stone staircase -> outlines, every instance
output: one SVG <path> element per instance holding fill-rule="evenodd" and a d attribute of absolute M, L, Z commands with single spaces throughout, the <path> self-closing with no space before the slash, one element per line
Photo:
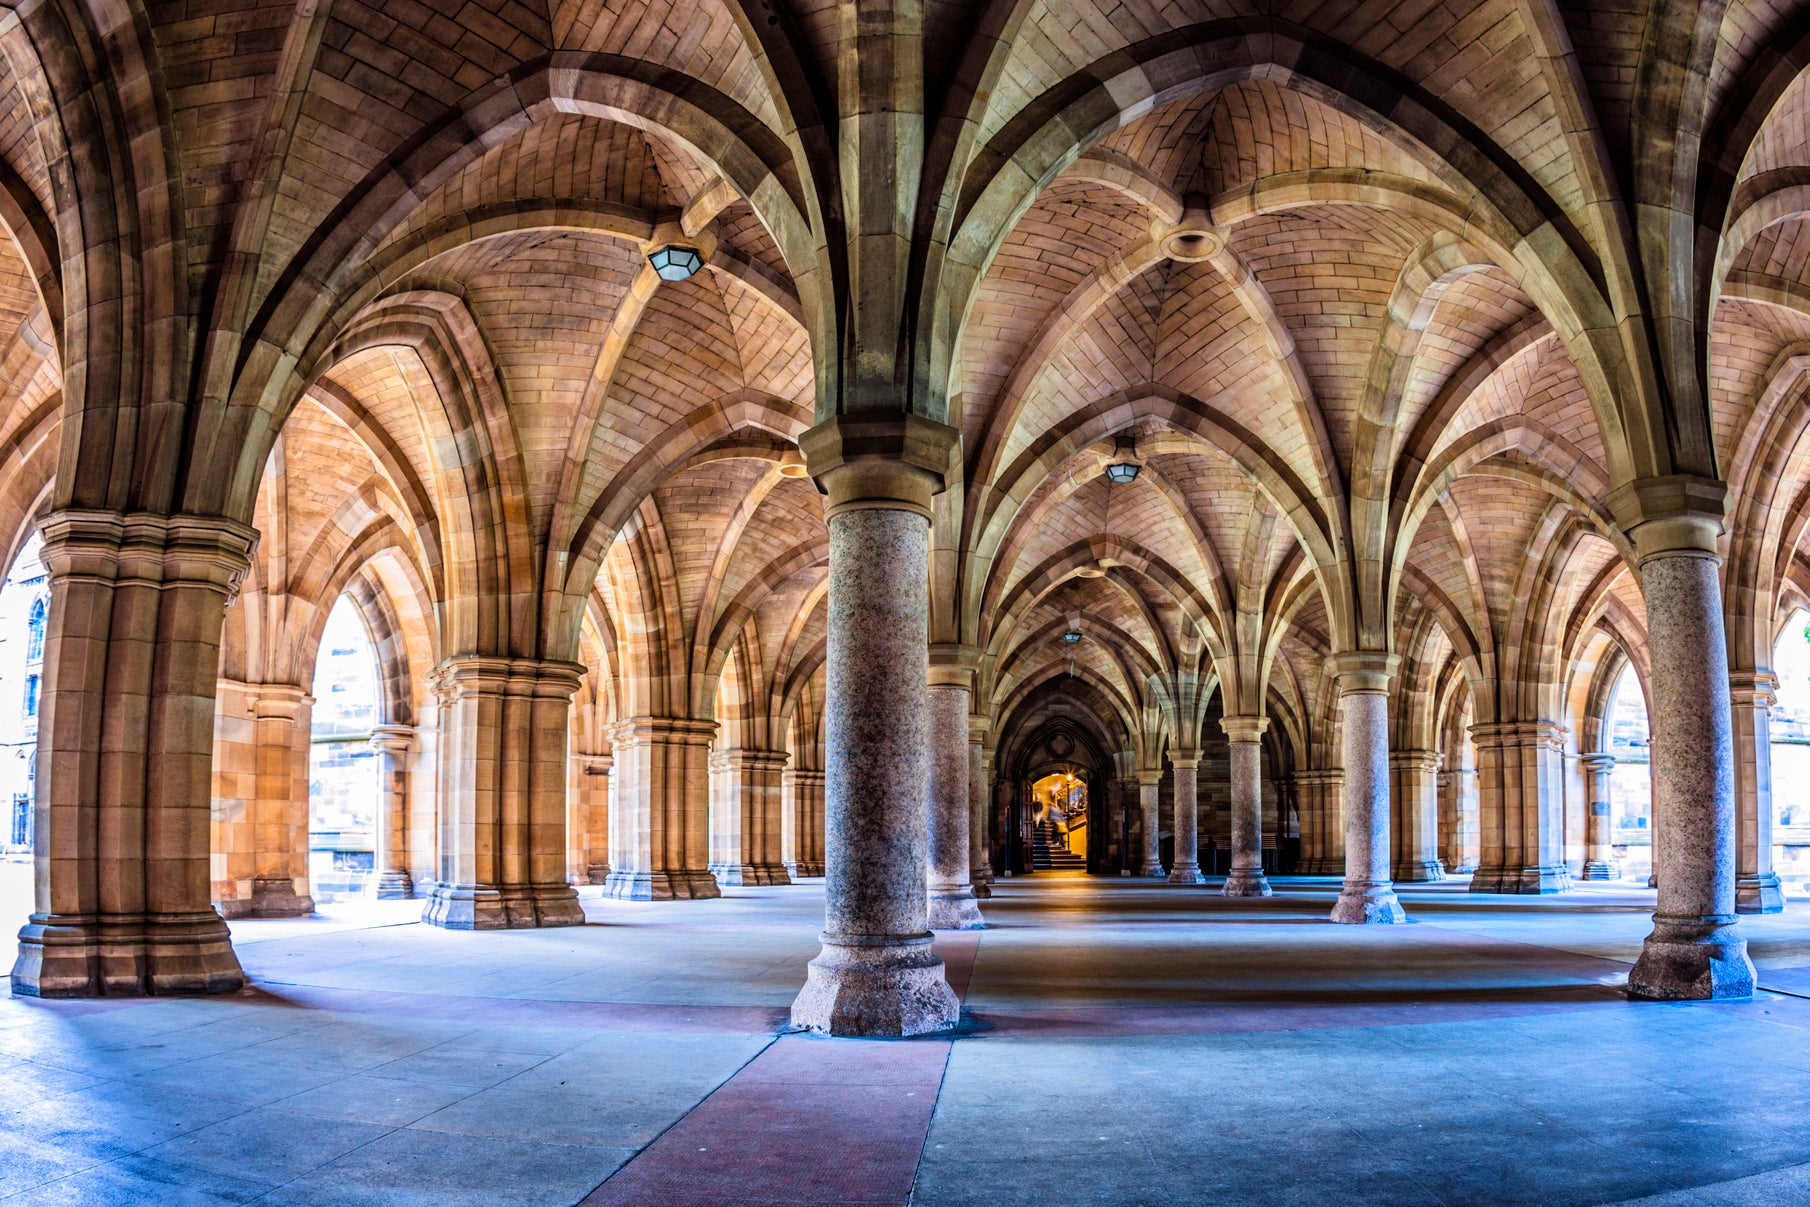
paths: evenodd
<path fill-rule="evenodd" d="M 1033 836 L 1033 868 L 1037 870 L 1086 870 L 1086 859 L 1074 853 L 1063 843 L 1053 821 L 1045 820 L 1036 824 Z"/>

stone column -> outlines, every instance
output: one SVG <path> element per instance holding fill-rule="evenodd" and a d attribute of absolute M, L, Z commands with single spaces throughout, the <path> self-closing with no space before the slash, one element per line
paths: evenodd
<path fill-rule="evenodd" d="M 1785 909 L 1782 887 L 1773 865 L 1773 832 L 1775 819 L 1770 756 L 1770 710 L 1776 700 L 1777 677 L 1765 672 L 1750 672 L 1731 675 L 1731 712 L 1733 740 L 1736 757 L 1734 766 L 1737 842 L 1736 912 L 1743 913 L 1777 913 Z"/>
<path fill-rule="evenodd" d="M 1228 738 L 1230 751 L 1231 826 L 1231 864 L 1222 893 L 1230 897 L 1263 897 L 1273 893 L 1262 868 L 1261 737 L 1268 727 L 1267 716 L 1229 716 L 1221 718 L 1221 728 Z"/>
<path fill-rule="evenodd" d="M 1297 796 L 1300 827 L 1300 853 L 1294 872 L 1299 875 L 1324 875 L 1324 859 L 1323 852 L 1325 832 L 1321 806 L 1321 772 L 1303 769 L 1296 771 L 1293 777 Z"/>
<path fill-rule="evenodd" d="M 1399 923 L 1407 921 L 1390 879 L 1389 757 L 1387 712 L 1389 683 L 1399 660 L 1393 655 L 1367 651 L 1334 655 L 1330 662 L 1339 687 L 1342 716 L 1343 789 L 1345 884 L 1331 914 L 1332 921 L 1355 924 Z"/>
<path fill-rule="evenodd" d="M 230 916 L 257 918 L 306 917 L 313 912 L 314 904 L 309 891 L 309 822 L 308 761 L 312 698 L 298 685 L 268 683 L 253 685 L 254 796 L 252 802 L 253 873 L 249 897 Z"/>
<path fill-rule="evenodd" d="M 608 836 L 612 782 L 613 755 L 608 754 L 574 753 L 571 757 L 572 770 L 569 818 L 571 854 L 568 861 L 577 884 L 604 885 L 610 872 Z"/>
<path fill-rule="evenodd" d="M 757 886 L 790 884 L 790 878 L 784 864 L 782 845 L 782 778 L 789 755 L 784 751 L 729 748 L 710 757 L 710 766 L 719 774 L 723 792 L 720 806 L 712 826 L 713 851 L 709 869 L 720 886 L 752 885 Z"/>
<path fill-rule="evenodd" d="M 64 510 L 47 516 L 40 528 L 51 591 L 38 745 L 34 826 L 36 898 L 11 976 L 14 994 L 50 997 L 235 992 L 244 978 L 223 920 L 210 903 L 209 823 L 211 810 L 213 721 L 223 616 L 249 566 L 256 532 L 229 518 Z"/>
<path fill-rule="evenodd" d="M 1561 788 L 1564 728 L 1548 721 L 1475 724 L 1470 731 L 1478 755 L 1481 855 L 1469 889 L 1474 892 L 1517 894 L 1548 894 L 1570 889 L 1571 877 L 1563 856 L 1563 794 Z"/>
<path fill-rule="evenodd" d="M 973 930 L 985 927 L 971 883 L 972 873 L 970 831 L 973 801 L 970 785 L 970 700 L 971 666 L 940 648 L 933 651 L 927 692 L 930 756 L 927 804 L 927 859 L 928 923 L 931 930 Z"/>
<path fill-rule="evenodd" d="M 1135 774 L 1138 785 L 1143 838 L 1143 854 L 1142 865 L 1138 874 L 1145 877 L 1160 878 L 1165 875 L 1160 859 L 1160 786 L 1162 775 L 1161 770 L 1140 770 Z"/>
<path fill-rule="evenodd" d="M 791 879 L 823 876 L 823 774 L 821 770 L 789 768 L 781 775 L 786 823 L 787 858 L 785 865 Z"/>
<path fill-rule="evenodd" d="M 574 889 L 567 881 L 566 800 L 570 704 L 583 672 L 578 664 L 461 654 L 441 662 L 432 675 L 440 716 L 439 869 L 422 920 L 449 929 L 495 929 L 583 925 L 584 917 Z"/>
<path fill-rule="evenodd" d="M 1580 762 L 1587 786 L 1586 859 L 1579 878 L 1586 881 L 1595 880 L 1610 881 L 1619 879 L 1619 865 L 1613 851 L 1611 817 L 1612 805 L 1611 782 L 1615 759 L 1610 754 L 1597 752 L 1580 755 Z"/>
<path fill-rule="evenodd" d="M 1172 884 L 1199 885 L 1205 881 L 1199 865 L 1198 844 L 1198 754 L 1176 754 L 1172 752 L 1170 758 L 1173 774 L 1174 799 L 1173 804 L 1173 837 L 1174 859 L 1167 881 Z"/>
<path fill-rule="evenodd" d="M 1725 487 L 1697 479 L 1659 479 L 1622 488 L 1611 495 L 1611 505 L 1634 539 L 1648 622 L 1652 700 L 1652 751 L 1657 783 L 1655 812 L 1663 838 L 1657 848 L 1658 904 L 1652 931 L 1629 977 L 1630 996 L 1651 999 L 1720 999 L 1752 996 L 1755 976 L 1735 914 L 1735 821 L 1730 691 L 1717 547 Z"/>
<path fill-rule="evenodd" d="M 1437 771 L 1441 757 L 1438 751 L 1423 749 L 1392 751 L 1390 758 L 1393 786 L 1393 832 L 1392 877 L 1398 882 L 1436 882 L 1445 880 L 1445 868 L 1438 855 L 1438 828 Z"/>
<path fill-rule="evenodd" d="M 414 885 L 408 865 L 409 855 L 408 819 L 409 811 L 409 757 L 415 746 L 415 728 L 407 725 L 378 725 L 373 728 L 369 745 L 378 756 L 379 798 L 376 822 L 374 829 L 377 847 L 374 860 L 377 874 L 371 888 L 372 895 L 380 899 L 411 899 L 414 895 Z"/>
<path fill-rule="evenodd" d="M 822 947 L 792 1008 L 793 1025 L 839 1036 L 903 1036 L 939 1030 L 954 1024 L 960 1012 L 927 929 L 926 852 L 930 738 L 928 707 L 929 508 L 954 442 L 952 430 L 918 420 L 843 418 L 805 432 L 800 445 L 828 498 L 829 554 L 825 734 L 826 780 L 826 918 Z M 875 457 L 878 449 L 896 449 L 897 460 Z"/>
<path fill-rule="evenodd" d="M 990 722 L 985 718 L 971 714 L 969 722 L 970 860 L 970 884 L 977 899 L 990 898 L 994 881 L 990 858 L 990 822 L 991 774 L 985 744 L 990 732 Z"/>
<path fill-rule="evenodd" d="M 611 727 L 615 805 L 610 818 L 611 870 L 606 880 L 606 895 L 619 899 L 642 900 L 706 899 L 721 896 L 719 887 L 709 868 L 709 759 L 716 723 L 641 715 Z"/>
<path fill-rule="evenodd" d="M 1439 852 L 1442 864 L 1451 874 L 1468 874 L 1475 871 L 1475 863 L 1468 855 L 1472 821 L 1467 799 L 1467 788 L 1475 774 L 1467 770 L 1447 768 L 1437 773 Z"/>

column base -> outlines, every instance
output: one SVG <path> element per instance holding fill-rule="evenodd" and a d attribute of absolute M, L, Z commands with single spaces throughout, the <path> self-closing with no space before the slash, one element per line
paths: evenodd
<path fill-rule="evenodd" d="M 992 896 L 992 876 L 989 868 L 973 868 L 970 874 L 970 886 L 973 896 L 978 899 L 986 899 Z"/>
<path fill-rule="evenodd" d="M 719 887 L 788 885 L 792 882 L 785 867 L 779 864 L 723 864 L 711 863 L 707 868 Z"/>
<path fill-rule="evenodd" d="M 1150 860 L 1145 863 L 1137 875 L 1144 877 L 1161 879 L 1165 878 L 1167 874 L 1158 860 Z"/>
<path fill-rule="evenodd" d="M 585 884 L 600 886 L 605 884 L 611 871 L 610 864 L 606 861 L 590 863 L 586 868 Z"/>
<path fill-rule="evenodd" d="M 793 861 L 785 865 L 789 874 L 794 880 L 802 878 L 817 878 L 825 875 L 824 865 L 820 862 L 811 862 Z"/>
<path fill-rule="evenodd" d="M 933 886 L 927 891 L 928 925 L 932 931 L 956 931 L 985 929 L 986 924 L 980 912 L 971 885 L 963 884 L 953 886 L 945 885 Z"/>
<path fill-rule="evenodd" d="M 958 1022 L 960 1005 L 945 978 L 942 962 L 934 954 L 929 933 L 915 936 L 859 936 L 823 934 L 821 953 L 808 965 L 807 982 L 792 1006 L 792 1026 L 835 1036 L 881 1038 L 910 1036 L 944 1030 Z"/>
<path fill-rule="evenodd" d="M 1613 861 L 1586 861 L 1578 877 L 1581 881 L 1614 881 L 1620 878 L 1619 868 Z"/>
<path fill-rule="evenodd" d="M 1628 977 L 1628 996 L 1642 1000 L 1722 1000 L 1751 998 L 1755 987 L 1755 971 L 1747 953 L 1747 945 L 1732 916 L 1678 917 L 1656 915 L 1654 929 L 1645 941 L 1642 953 Z"/>
<path fill-rule="evenodd" d="M 90 916 L 33 914 L 20 932 L 18 957 L 10 975 L 13 994 L 44 998 L 218 994 L 238 992 L 246 981 L 233 949 L 226 923 L 211 910 L 195 914 L 125 917 L 103 921 Z"/>
<path fill-rule="evenodd" d="M 1225 897 L 1267 897 L 1272 895 L 1273 891 L 1261 868 L 1249 869 L 1233 868 L 1227 877 L 1222 891 Z"/>
<path fill-rule="evenodd" d="M 411 899 L 415 896 L 412 878 L 407 871 L 391 869 L 382 873 L 373 885 L 373 897 L 382 900 Z"/>
<path fill-rule="evenodd" d="M 722 896 L 717 881 L 708 870 L 686 870 L 653 872 L 616 870 L 611 872 L 605 883 L 605 895 L 614 899 L 652 901 L 707 899 Z"/>
<path fill-rule="evenodd" d="M 1347 924 L 1404 924 L 1408 920 L 1390 882 L 1348 882 L 1343 889 L 1330 914 L 1332 922 Z"/>
<path fill-rule="evenodd" d="M 306 917 L 314 913 L 314 903 L 310 895 L 297 895 L 293 879 L 289 877 L 255 878 L 252 882 L 249 904 L 241 916 L 260 919 Z"/>
<path fill-rule="evenodd" d="M 1775 872 L 1744 874 L 1737 878 L 1735 912 L 1743 914 L 1767 914 L 1784 912 L 1785 904 L 1782 887 Z"/>
<path fill-rule="evenodd" d="M 1199 885 L 1205 883 L 1205 877 L 1198 866 L 1190 868 L 1177 864 L 1168 874 L 1167 882 L 1171 884 L 1190 885 Z"/>
<path fill-rule="evenodd" d="M 1451 870 L 1454 875 L 1468 875 L 1474 873 L 1479 866 L 1478 861 L 1466 858 L 1458 860 L 1455 864 L 1451 865 Z"/>
<path fill-rule="evenodd" d="M 1399 883 L 1431 883 L 1442 882 L 1447 878 L 1443 863 L 1437 859 L 1408 861 L 1395 865 L 1391 870 L 1392 881 Z"/>
<path fill-rule="evenodd" d="M 1469 889 L 1472 893 L 1488 893 L 1518 895 L 1542 895 L 1569 891 L 1573 886 L 1569 869 L 1562 864 L 1535 866 L 1523 868 L 1479 867 L 1473 875 Z"/>
<path fill-rule="evenodd" d="M 423 922 L 446 929 L 465 930 L 521 929 L 584 925 L 585 920 L 574 889 L 563 884 L 502 891 L 486 884 L 436 884 L 427 899 L 422 916 Z"/>

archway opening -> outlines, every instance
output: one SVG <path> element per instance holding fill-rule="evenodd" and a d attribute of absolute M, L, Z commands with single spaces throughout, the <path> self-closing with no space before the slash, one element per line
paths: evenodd
<path fill-rule="evenodd" d="M 34 906 L 34 864 L 36 753 L 49 598 L 49 580 L 41 559 L 41 539 L 35 532 L 25 543 L 0 588 L 0 924 L 10 935 L 23 925 Z"/>
<path fill-rule="evenodd" d="M 360 611 L 348 595 L 341 595 L 329 616 L 316 658 L 310 731 L 309 768 L 309 879 L 315 901 L 322 904 L 365 895 L 373 885 L 380 792 L 378 756 L 369 739 L 383 717 L 376 651 Z"/>
<path fill-rule="evenodd" d="M 1085 871 L 1087 866 L 1089 797 L 1086 779 L 1069 769 L 1043 776 L 1032 784 L 1031 796 L 1033 820 L 1033 866 L 1039 870 Z"/>
<path fill-rule="evenodd" d="M 1622 880 L 1646 884 L 1652 873 L 1652 795 L 1650 726 L 1645 698 L 1638 678 L 1630 665 L 1618 677 L 1606 715 L 1607 729 L 1604 748 L 1616 759 L 1610 775 L 1610 839 Z"/>
<path fill-rule="evenodd" d="M 1773 669 L 1777 679 L 1776 696 L 1769 721 L 1774 819 L 1774 867 L 1785 889 L 1794 895 L 1810 892 L 1810 614 L 1798 609 L 1787 619 L 1773 648 Z"/>

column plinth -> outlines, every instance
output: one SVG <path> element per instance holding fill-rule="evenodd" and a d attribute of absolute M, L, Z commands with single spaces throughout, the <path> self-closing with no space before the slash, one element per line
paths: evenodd
<path fill-rule="evenodd" d="M 1635 484 L 1611 494 L 1611 504 L 1634 538 L 1647 614 L 1652 675 L 1652 756 L 1656 784 L 1655 813 L 1662 838 L 1654 854 L 1659 896 L 1654 927 L 1627 981 L 1630 997 L 1661 1000 L 1746 998 L 1752 995 L 1755 975 L 1735 916 L 1735 812 L 1729 678 L 1717 548 L 1725 489 L 1720 484 L 1676 477 Z"/>
<path fill-rule="evenodd" d="M 900 1037 L 945 1029 L 958 1021 L 959 1004 L 932 949 L 928 925 L 926 845 L 931 734 L 928 701 L 929 507 L 954 441 L 953 430 L 912 417 L 892 416 L 885 419 L 838 419 L 810 430 L 800 441 L 813 472 L 829 496 L 829 572 L 825 675 L 826 919 L 820 954 L 809 964 L 807 981 L 791 1008 L 794 1026 L 835 1035 Z M 898 460 L 873 457 L 875 446 L 894 448 Z M 959 741 L 967 740 L 964 708 Z M 965 834 L 959 857 L 967 860 Z"/>
<path fill-rule="evenodd" d="M 1232 861 L 1222 892 L 1227 897 L 1264 897 L 1273 894 L 1262 867 L 1261 762 L 1260 738 L 1269 725 L 1266 716 L 1222 717 L 1221 726 L 1230 741 L 1230 759 Z"/>
<path fill-rule="evenodd" d="M 1345 820 L 1345 883 L 1331 913 L 1332 921 L 1349 924 L 1393 924 L 1407 921 L 1390 879 L 1390 835 L 1387 690 L 1398 660 L 1393 655 L 1365 652 L 1334 655 L 1331 668 L 1338 681 L 1342 711 L 1343 801 Z"/>

